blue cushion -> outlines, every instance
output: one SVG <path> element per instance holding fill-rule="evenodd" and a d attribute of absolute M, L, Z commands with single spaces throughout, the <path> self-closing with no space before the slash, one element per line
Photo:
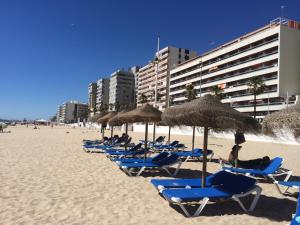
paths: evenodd
<path fill-rule="evenodd" d="M 155 187 L 162 186 L 166 188 L 183 188 L 187 186 L 193 187 L 194 188 L 201 187 L 202 178 L 193 178 L 191 179 L 151 179 L 151 182 Z M 206 187 L 212 186 L 212 178 L 219 173 L 223 173 L 223 171 L 219 171 L 219 172 L 210 175 L 206 177 Z"/>
<path fill-rule="evenodd" d="M 213 198 L 230 198 L 232 195 L 228 193 L 218 189 L 211 187 L 207 187 L 209 188 L 202 188 L 182 189 L 167 189 L 162 191 L 162 195 L 167 199 L 171 200 L 172 197 L 179 198 L 183 201 L 198 201 L 206 197 Z"/>

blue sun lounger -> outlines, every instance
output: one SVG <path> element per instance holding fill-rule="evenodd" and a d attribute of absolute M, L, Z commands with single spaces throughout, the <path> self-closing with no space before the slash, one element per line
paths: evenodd
<path fill-rule="evenodd" d="M 277 181 L 276 184 L 281 186 L 285 186 L 286 188 L 287 189 L 283 192 L 281 193 L 285 193 L 289 188 L 296 188 L 300 193 L 300 181 L 286 181 L 288 182 L 281 181 Z M 299 225 L 300 223 L 300 194 L 298 194 L 298 200 L 297 204 L 296 213 L 292 215 L 293 218 L 290 224 L 291 225 Z"/>
<path fill-rule="evenodd" d="M 138 150 L 130 151 L 116 151 L 108 153 L 106 153 L 106 156 L 109 158 L 113 158 L 117 157 L 120 158 L 126 157 L 124 158 L 131 157 L 140 157 L 144 156 L 145 152 L 146 154 L 148 153 L 150 149 L 149 148 L 145 149 L 143 148 L 139 148 Z"/>
<path fill-rule="evenodd" d="M 200 160 L 201 160 L 203 156 L 203 152 L 202 149 L 198 148 L 195 148 L 193 153 L 193 151 L 187 151 L 177 152 L 175 153 L 179 155 L 179 157 L 184 158 L 185 158 L 185 161 L 187 161 L 191 158 L 196 158 Z M 214 154 L 212 150 L 207 150 L 207 156 L 209 156 L 209 160 L 210 162 Z"/>
<path fill-rule="evenodd" d="M 189 179 L 151 179 L 151 181 L 150 181 L 156 189 L 160 192 L 161 192 L 166 189 L 181 188 L 200 188 L 201 186 L 202 179 L 200 178 L 191 178 Z M 212 186 L 213 182 L 212 184 L 213 179 L 215 176 L 227 173 L 226 171 L 219 171 L 206 177 L 206 185 L 207 187 Z"/>
<path fill-rule="evenodd" d="M 171 154 L 167 152 L 164 152 L 160 153 L 153 157 L 146 158 L 146 162 L 145 159 L 141 158 L 117 158 L 111 160 L 115 162 L 119 165 L 122 163 L 135 163 L 152 162 L 157 162 L 161 160 L 170 155 Z"/>
<path fill-rule="evenodd" d="M 297 204 L 296 212 L 293 216 L 293 218 L 290 224 L 291 225 L 299 225 L 300 223 L 300 195 L 299 193 Z"/>
<path fill-rule="evenodd" d="M 105 153 L 110 154 L 112 154 L 118 152 L 131 152 L 139 150 L 142 146 L 142 143 L 139 143 L 135 145 L 127 150 L 123 149 L 107 149 L 106 148 Z"/>
<path fill-rule="evenodd" d="M 119 165 L 122 170 L 130 176 L 140 176 L 145 169 L 157 169 L 166 171 L 170 176 L 176 176 L 180 168 L 182 162 L 178 156 L 178 155 L 171 153 L 170 155 L 156 162 L 149 162 L 129 163 L 120 163 Z M 178 165 L 177 166 L 174 173 L 171 173 L 169 170 L 170 167 L 176 165 Z M 136 174 L 134 174 L 134 171 L 136 171 Z"/>
<path fill-rule="evenodd" d="M 174 141 L 169 144 L 160 144 L 152 145 L 152 148 L 155 148 L 157 150 L 172 149 L 174 149 L 176 146 L 177 145 L 179 144 L 179 141 L 176 140 Z"/>
<path fill-rule="evenodd" d="M 295 188 L 299 190 L 300 193 L 300 181 L 275 181 L 275 185 L 277 185 L 278 189 L 281 193 L 285 193 L 289 188 Z M 280 186 L 284 186 L 286 189 L 283 191 L 281 191 Z"/>
<path fill-rule="evenodd" d="M 228 167 L 223 167 L 224 170 L 236 173 L 245 174 L 249 176 L 250 175 L 255 177 L 256 176 L 262 176 L 265 178 L 270 178 L 275 184 L 276 180 L 275 177 L 281 176 L 285 176 L 284 181 L 288 181 L 292 173 L 293 172 L 289 170 L 285 170 L 281 168 L 282 165 L 284 160 L 282 158 L 278 157 L 277 157 L 272 160 L 271 161 L 269 165 L 263 169 L 247 169 Z M 278 189 L 277 185 L 276 186 Z"/>
<path fill-rule="evenodd" d="M 167 189 L 162 191 L 161 193 L 164 197 L 170 204 L 174 204 L 179 205 L 187 217 L 194 216 L 199 216 L 205 207 L 209 200 L 226 199 L 232 199 L 236 201 L 241 207 L 245 212 L 253 211 L 257 203 L 261 193 L 262 189 L 256 185 L 256 180 L 253 178 L 241 175 L 226 172 L 214 177 L 212 181 L 215 185 L 211 187 L 201 188 L 179 189 Z M 248 210 L 241 201 L 240 198 L 250 195 L 255 192 L 256 193 L 254 198 Z M 199 203 L 199 206 L 192 216 L 187 210 L 186 205 L 191 204 L 195 205 L 195 201 Z"/>

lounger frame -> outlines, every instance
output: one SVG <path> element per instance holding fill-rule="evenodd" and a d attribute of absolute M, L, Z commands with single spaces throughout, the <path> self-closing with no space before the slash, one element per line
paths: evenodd
<path fill-rule="evenodd" d="M 233 195 L 231 198 L 232 199 L 237 202 L 243 210 L 243 211 L 248 212 L 250 212 L 254 210 L 260 197 L 262 190 L 263 189 L 256 185 L 254 187 L 247 192 L 246 193 L 238 194 Z M 184 214 L 188 217 L 195 217 L 199 216 L 209 201 L 210 199 L 207 197 L 205 197 L 198 202 L 199 204 L 199 206 L 194 213 L 194 214 L 189 213 L 185 206 L 186 205 L 191 203 L 192 204 L 195 202 L 186 202 L 184 201 L 180 198 L 173 197 L 170 199 L 166 199 L 168 200 L 170 204 L 177 204 L 183 210 Z M 241 198 L 249 195 L 253 193 L 255 193 L 254 199 L 253 200 L 249 208 L 247 209 L 240 199 Z"/>
<path fill-rule="evenodd" d="M 173 177 L 177 175 L 181 166 L 182 162 L 180 159 L 179 159 L 174 162 L 174 163 L 162 166 L 149 167 L 145 166 L 141 167 L 136 174 L 134 174 L 134 170 L 138 168 L 131 168 L 127 166 L 121 166 L 122 170 L 131 177 L 137 176 L 136 177 L 141 175 L 146 169 L 159 169 L 165 171 L 171 176 Z M 169 169 L 172 166 L 176 165 L 177 164 L 176 168 L 174 172 L 175 173 L 171 173 Z"/>

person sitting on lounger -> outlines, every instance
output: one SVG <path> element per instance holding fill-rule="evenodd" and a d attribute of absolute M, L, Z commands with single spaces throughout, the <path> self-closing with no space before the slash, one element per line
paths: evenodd
<path fill-rule="evenodd" d="M 264 168 L 269 165 L 270 161 L 271 161 L 269 157 L 270 156 L 264 156 L 263 158 L 259 158 L 248 160 L 241 160 L 237 159 L 238 151 L 243 147 L 239 145 L 234 145 L 232 148 L 232 150 L 229 155 L 228 160 L 227 160 L 220 158 L 223 162 L 228 163 L 235 167 L 235 166 L 241 168 L 248 169 L 260 168 L 260 169 Z M 235 164 L 237 160 L 237 166 Z"/>

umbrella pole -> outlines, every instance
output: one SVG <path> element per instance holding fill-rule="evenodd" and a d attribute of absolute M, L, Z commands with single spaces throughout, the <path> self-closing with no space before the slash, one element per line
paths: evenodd
<path fill-rule="evenodd" d="M 145 150 L 144 157 L 144 161 L 146 161 L 147 153 L 147 149 L 148 135 L 148 122 L 146 122 L 145 127 Z"/>
<path fill-rule="evenodd" d="M 102 139 L 104 139 L 104 128 L 103 124 L 101 124 L 102 134 Z"/>
<path fill-rule="evenodd" d="M 113 136 L 113 126 L 111 126 L 111 139 Z"/>
<path fill-rule="evenodd" d="M 194 150 L 195 136 L 195 126 L 193 126 L 193 131 L 192 144 L 192 151 L 194 154 Z"/>
<path fill-rule="evenodd" d="M 125 134 L 128 135 L 128 123 L 126 123 L 125 126 Z M 127 143 L 125 143 L 125 150 L 127 150 Z"/>
<path fill-rule="evenodd" d="M 206 178 L 207 162 L 207 153 L 208 137 L 208 127 L 204 127 L 204 131 L 203 148 L 203 162 L 202 166 L 203 164 L 202 173 L 202 187 L 203 189 L 206 185 Z"/>
<path fill-rule="evenodd" d="M 238 151 L 235 151 L 235 168 L 239 167 L 238 166 Z M 236 143 L 236 148 L 238 146 Z"/>
<path fill-rule="evenodd" d="M 156 130 L 156 124 L 154 121 L 153 126 L 153 144 L 155 142 Z"/>
<path fill-rule="evenodd" d="M 169 126 L 168 140 L 168 144 L 170 144 L 170 140 L 171 130 L 171 126 Z"/>

